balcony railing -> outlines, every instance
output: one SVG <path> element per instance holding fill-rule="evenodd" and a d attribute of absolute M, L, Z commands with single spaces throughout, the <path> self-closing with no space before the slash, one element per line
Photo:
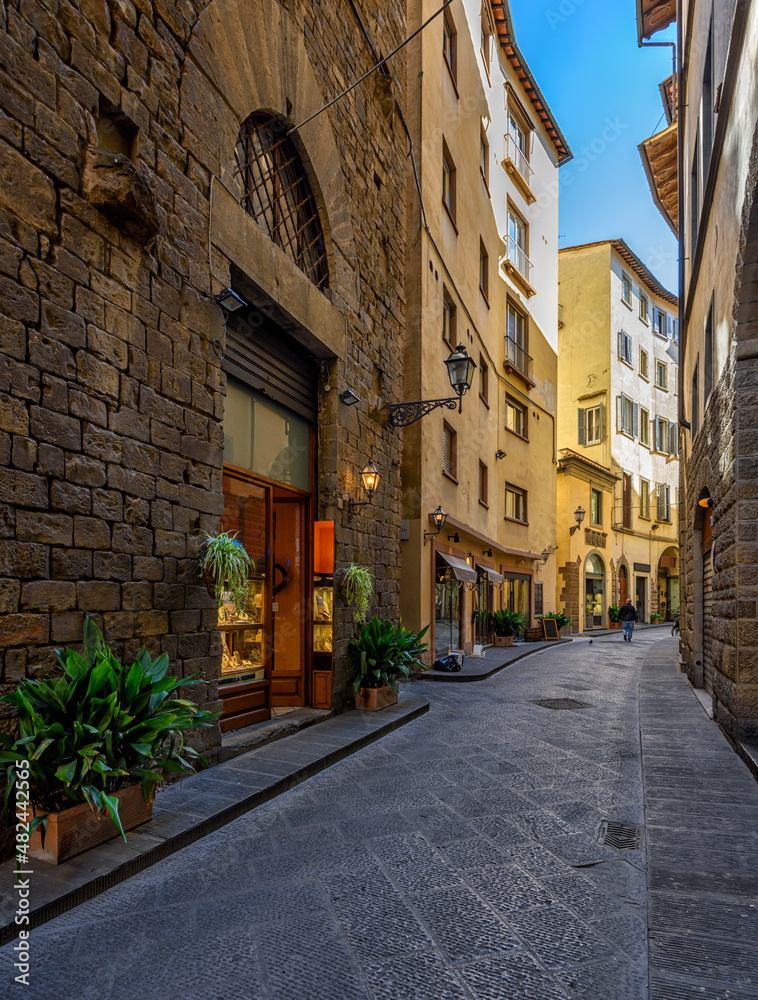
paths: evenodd
<path fill-rule="evenodd" d="M 511 236 L 507 236 L 505 242 L 505 246 L 506 252 L 505 259 L 513 264 L 515 268 L 528 284 L 532 285 L 533 264 L 525 252 Z"/>
<path fill-rule="evenodd" d="M 505 135 L 505 150 L 504 155 L 506 160 L 509 159 L 513 162 L 517 170 L 527 187 L 531 189 L 533 171 L 528 160 L 511 134 Z"/>
<path fill-rule="evenodd" d="M 510 337 L 506 335 L 505 342 L 505 358 L 506 366 L 510 366 L 514 368 L 522 374 L 530 381 L 532 381 L 532 365 L 533 361 L 530 355 L 514 340 Z"/>

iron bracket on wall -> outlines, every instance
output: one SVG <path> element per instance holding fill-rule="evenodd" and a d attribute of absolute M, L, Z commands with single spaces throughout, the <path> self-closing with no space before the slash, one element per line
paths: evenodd
<path fill-rule="evenodd" d="M 417 401 L 405 403 L 391 404 L 389 408 L 389 424 L 395 427 L 406 427 L 422 418 L 437 408 L 442 407 L 453 410 L 460 409 L 461 399 L 447 398 L 424 401 Z"/>

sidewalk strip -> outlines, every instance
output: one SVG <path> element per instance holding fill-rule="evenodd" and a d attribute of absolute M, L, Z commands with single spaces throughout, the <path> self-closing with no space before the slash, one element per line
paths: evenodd
<path fill-rule="evenodd" d="M 156 797 L 153 820 L 128 834 L 127 844 L 120 837 L 58 866 L 40 860 L 32 859 L 30 924 L 24 926 L 31 930 L 101 893 L 207 835 L 426 713 L 430 707 L 427 699 L 403 687 L 399 703 L 374 714 L 351 710 L 280 740 L 235 757 L 166 788 Z M 0 946 L 17 938 L 14 859 L 0 865 Z"/>

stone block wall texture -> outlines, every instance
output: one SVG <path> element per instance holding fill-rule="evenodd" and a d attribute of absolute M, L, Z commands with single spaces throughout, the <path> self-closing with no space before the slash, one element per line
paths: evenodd
<path fill-rule="evenodd" d="M 734 742 L 758 739 L 758 341 L 755 334 L 758 315 L 758 202 L 755 197 L 758 174 L 758 137 L 755 139 L 742 217 L 743 223 L 737 265 L 731 347 L 724 369 L 712 394 L 687 462 L 683 463 L 681 495 L 685 497 L 681 543 L 683 592 L 680 648 L 691 679 L 698 680 L 697 657 L 702 649 L 701 626 L 696 609 L 696 591 L 702 578 L 700 532 L 703 510 L 697 504 L 706 489 L 712 500 L 713 552 L 713 616 L 714 718 Z"/>
<path fill-rule="evenodd" d="M 211 339 L 223 336 L 223 320 L 212 299 L 225 262 L 209 260 L 212 177 L 233 164 L 234 148 L 227 148 L 228 164 L 219 164 L 217 123 L 210 112 L 213 83 L 196 69 L 189 54 L 199 33 L 223 36 L 228 47 L 246 33 L 246 22 L 230 23 L 231 0 L 0 0 L 0 615 L 0 694 L 20 680 L 54 670 L 54 647 L 80 642 L 83 614 L 92 614 L 119 656 L 130 657 L 144 642 L 153 653 L 168 652 L 174 672 L 204 678 L 190 696 L 217 710 L 220 649 L 214 606 L 197 574 L 201 532 L 217 530 L 222 509 L 224 378 Z M 320 404 L 319 517 L 337 520 L 337 565 L 356 560 L 376 573 L 377 604 L 389 613 L 397 612 L 400 436 L 384 427 L 385 402 L 400 399 L 404 305 L 402 284 L 405 140 L 398 119 L 368 80 L 323 116 L 319 128 L 330 132 L 337 155 L 332 165 L 345 193 L 336 257 L 349 245 L 348 282 L 330 289 L 331 302 L 345 315 L 347 362 L 324 366 Z M 277 38 L 270 48 L 283 53 L 280 62 L 246 61 L 244 74 L 282 78 L 283 95 L 300 70 L 287 51 L 303 47 L 325 103 L 374 64 L 367 37 L 386 53 L 405 35 L 404 5 L 398 0 L 316 3 L 288 0 L 280 5 L 290 37 Z M 339 502 L 343 492 L 358 493 L 358 473 L 372 451 L 384 476 L 372 509 L 349 524 Z M 341 650 L 351 626 L 341 609 L 337 626 L 336 701 L 341 705 L 347 674 Z M 371 404 L 346 416 L 335 398 L 345 383 Z M 199 744 L 212 762 L 220 737 L 216 727 L 201 734 Z M 247 23 L 259 24 L 258 10 L 280 9 L 277 0 L 254 0 Z M 394 60 L 395 90 L 402 92 L 402 60 Z M 1 725 L 13 725 L 8 708 L 0 706 Z M 121 143 L 111 157 L 94 151 Z M 186 98 L 189 77 L 201 90 Z"/>

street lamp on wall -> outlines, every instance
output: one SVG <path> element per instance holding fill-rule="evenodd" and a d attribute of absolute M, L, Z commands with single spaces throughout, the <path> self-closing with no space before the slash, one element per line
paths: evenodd
<path fill-rule="evenodd" d="M 424 531 L 424 545 L 426 545 L 427 541 L 438 536 L 445 522 L 447 515 L 440 504 L 432 515 L 433 522 L 437 530 L 433 532 Z"/>
<path fill-rule="evenodd" d="M 471 385 L 476 364 L 468 354 L 463 344 L 459 344 L 445 361 L 451 386 L 458 397 L 393 404 L 389 406 L 389 424 L 396 427 L 406 427 L 417 421 L 437 408 L 442 407 L 462 412 L 462 397 Z"/>
<path fill-rule="evenodd" d="M 574 517 L 577 525 L 570 527 L 570 536 L 574 534 L 577 530 L 578 531 L 585 516 L 585 512 L 580 504 L 574 513 Z"/>
<path fill-rule="evenodd" d="M 377 489 L 381 476 L 373 461 L 370 460 L 361 472 L 361 476 L 363 487 L 368 495 L 368 500 L 364 501 L 355 501 L 351 499 L 348 500 L 348 521 L 352 520 L 353 514 L 356 509 L 371 503 L 373 494 Z"/>

